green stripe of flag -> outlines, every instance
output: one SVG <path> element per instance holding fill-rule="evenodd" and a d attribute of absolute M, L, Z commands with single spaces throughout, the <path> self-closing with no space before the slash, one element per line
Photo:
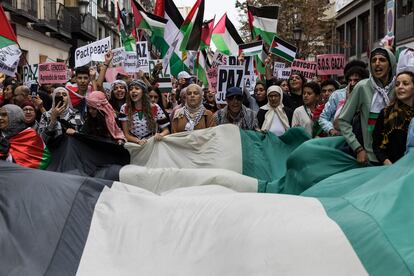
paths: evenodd
<path fill-rule="evenodd" d="M 271 48 L 270 51 L 278 56 L 279 56 L 285 59 L 290 62 L 294 62 L 292 61 L 296 58 L 295 57 L 290 55 L 287 53 L 280 50 L 276 48 Z"/>

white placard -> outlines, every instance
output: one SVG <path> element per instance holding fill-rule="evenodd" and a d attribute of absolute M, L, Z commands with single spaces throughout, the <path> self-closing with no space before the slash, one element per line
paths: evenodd
<path fill-rule="evenodd" d="M 125 59 L 125 49 L 122 47 L 111 50 L 113 54 L 112 64 L 114 67 L 119 66 L 123 66 L 123 63 Z"/>
<path fill-rule="evenodd" d="M 285 69 L 285 63 L 281 62 L 274 62 L 273 72 L 273 76 L 278 76 L 278 71 L 284 69 Z"/>
<path fill-rule="evenodd" d="M 138 71 L 141 70 L 146 73 L 150 73 L 149 64 L 149 57 L 148 46 L 147 41 L 140 41 L 136 43 L 137 55 L 137 67 Z"/>
<path fill-rule="evenodd" d="M 254 88 L 256 84 L 256 76 L 254 71 L 254 67 L 253 60 L 254 57 L 250 56 L 245 56 L 244 67 L 244 82 L 243 80 L 244 89 L 247 89 L 251 94 L 254 93 Z"/>
<path fill-rule="evenodd" d="M 137 53 L 135 52 L 125 52 L 125 58 L 123 67 L 125 72 L 128 73 L 133 73 L 138 72 L 137 61 Z"/>
<path fill-rule="evenodd" d="M 97 61 L 101 62 L 105 61 L 105 55 L 111 48 L 111 39 L 112 38 L 108 37 L 101 40 L 92 43 L 82 47 L 76 49 L 75 52 L 75 67 L 80 67 L 85 65 L 92 61 Z"/>
<path fill-rule="evenodd" d="M 39 74 L 38 69 L 39 64 L 32 64 L 30 65 L 24 65 L 23 68 L 23 83 L 27 83 L 31 81 L 37 81 L 38 79 Z"/>
<path fill-rule="evenodd" d="M 291 72 L 291 68 L 286 68 L 284 69 L 278 70 L 277 73 L 277 78 L 280 79 L 286 80 L 289 79 Z"/>
<path fill-rule="evenodd" d="M 217 86 L 216 103 L 221 104 L 225 104 L 226 90 L 231 87 L 239 87 L 243 90 L 244 70 L 244 66 L 222 65 L 218 67 L 217 82 Z"/>

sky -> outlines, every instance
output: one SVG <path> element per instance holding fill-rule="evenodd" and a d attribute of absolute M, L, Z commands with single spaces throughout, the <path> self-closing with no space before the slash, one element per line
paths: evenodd
<path fill-rule="evenodd" d="M 216 14 L 216 18 L 215 22 L 217 23 L 218 21 L 223 15 L 226 11 L 228 16 L 237 29 L 241 26 L 238 21 L 238 9 L 235 8 L 235 0 L 205 0 L 205 8 L 204 19 L 207 20 L 213 18 Z M 188 6 L 192 7 L 197 0 L 173 0 L 177 7 Z"/>

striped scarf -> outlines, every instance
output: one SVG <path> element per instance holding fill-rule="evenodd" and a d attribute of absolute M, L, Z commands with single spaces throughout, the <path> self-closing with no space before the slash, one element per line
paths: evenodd
<path fill-rule="evenodd" d="M 205 108 L 203 104 L 202 103 L 196 108 L 192 108 L 190 107 L 186 104 L 183 109 L 184 114 L 188 122 L 187 123 L 185 127 L 185 130 L 188 131 L 192 131 L 199 122 L 204 114 L 206 109 Z"/>

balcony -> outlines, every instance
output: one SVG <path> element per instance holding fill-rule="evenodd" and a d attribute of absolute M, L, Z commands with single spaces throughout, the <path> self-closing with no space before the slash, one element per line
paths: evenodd
<path fill-rule="evenodd" d="M 22 24 L 26 24 L 28 22 L 37 22 L 38 12 L 38 7 L 37 0 L 3 0 L 1 2 L 5 9 L 11 12 L 11 15 L 13 20 Z"/>
<path fill-rule="evenodd" d="M 396 40 L 397 44 L 400 41 L 414 37 L 414 27 L 413 29 L 414 21 L 414 14 L 412 13 L 404 16 L 398 17 L 397 16 L 396 23 Z"/>
<path fill-rule="evenodd" d="M 57 32 L 57 17 L 56 4 L 57 6 L 56 0 L 46 0 L 44 1 L 43 14 L 43 18 L 38 21 L 37 23 L 33 24 L 33 28 L 38 31 L 43 33 L 48 32 Z"/>
<path fill-rule="evenodd" d="M 67 8 L 69 12 L 70 11 L 72 19 L 71 26 L 72 33 L 72 37 L 77 36 L 76 38 L 86 41 L 95 41 L 97 38 L 97 19 L 92 16 L 91 14 L 86 14 L 85 18 L 83 23 L 80 15 L 79 10 L 78 8 Z"/>

